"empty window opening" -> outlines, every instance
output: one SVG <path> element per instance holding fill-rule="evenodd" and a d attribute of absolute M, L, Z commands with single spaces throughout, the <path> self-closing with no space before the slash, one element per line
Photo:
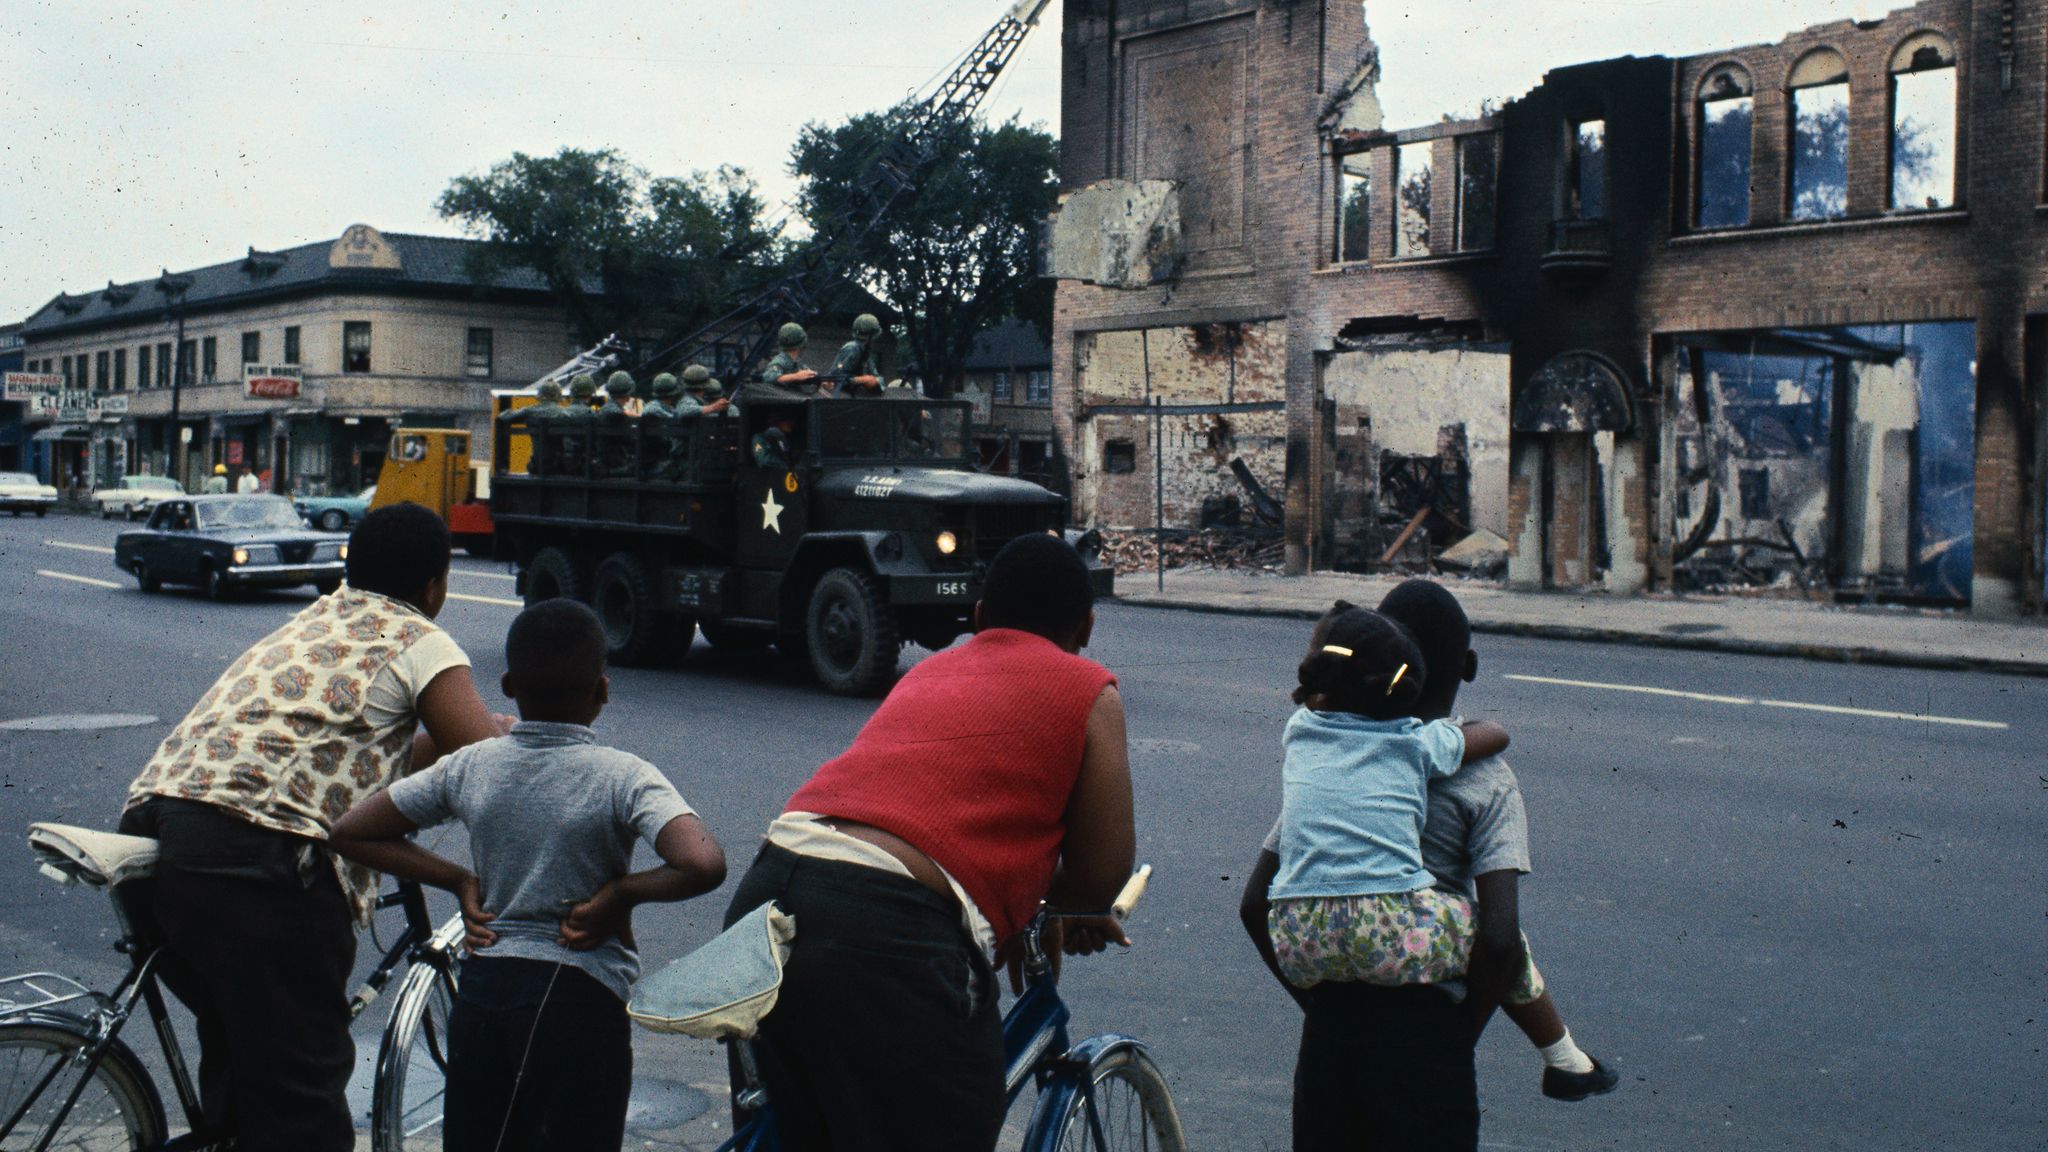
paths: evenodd
<path fill-rule="evenodd" d="M 1461 137 L 1456 141 L 1459 174 L 1458 227 L 1458 247 L 1460 251 L 1481 251 L 1491 249 L 1495 244 L 1498 136 L 1489 132 Z"/>
<path fill-rule="evenodd" d="M 300 364 L 300 349 L 301 329 L 297 326 L 291 326 L 284 329 L 283 363 L 290 365 Z"/>
<path fill-rule="evenodd" d="M 1361 152 L 1339 157 L 1339 215 L 1336 259 L 1340 262 L 1365 261 L 1370 255 L 1371 152 Z"/>
<path fill-rule="evenodd" d="M 1820 220 L 1846 215 L 1848 120 L 1850 96 L 1846 63 L 1841 55 L 1831 49 L 1820 49 L 1801 59 L 1791 73 L 1792 146 L 1790 150 L 1789 215 L 1796 220 Z"/>
<path fill-rule="evenodd" d="M 1730 63 L 1717 66 L 1702 80 L 1697 105 L 1698 176 L 1695 226 L 1704 229 L 1742 227 L 1749 223 L 1753 113 L 1752 84 L 1748 73 L 1739 65 Z"/>
<path fill-rule="evenodd" d="M 493 328 L 469 328 L 467 332 L 465 366 L 465 375 L 474 378 L 489 378 L 493 371 Z"/>
<path fill-rule="evenodd" d="M 1575 122 L 1571 126 L 1566 177 L 1567 219 L 1600 220 L 1607 217 L 1606 197 L 1604 119 L 1591 119 Z"/>
<path fill-rule="evenodd" d="M 1104 472 L 1114 474 L 1127 474 L 1136 472 L 1136 454 L 1134 441 L 1126 440 L 1114 440 L 1106 443 L 1104 451 Z"/>
<path fill-rule="evenodd" d="M 113 371 L 112 386 L 115 391 L 125 391 L 127 387 L 127 352 L 124 348 L 114 350 L 112 354 L 113 360 Z"/>
<path fill-rule="evenodd" d="M 1394 241 L 1394 255 L 1398 258 L 1429 256 L 1431 244 L 1430 227 L 1433 141 L 1399 145 L 1396 151 L 1397 226 Z"/>
<path fill-rule="evenodd" d="M 244 332 L 241 337 L 241 362 L 245 364 L 257 363 L 261 362 L 261 340 L 260 331 Z"/>
<path fill-rule="evenodd" d="M 201 340 L 201 360 L 200 371 L 202 383 L 214 383 L 218 373 L 218 338 L 209 336 Z"/>
<path fill-rule="evenodd" d="M 1891 208 L 1895 211 L 1921 211 L 1955 206 L 1956 76 L 1954 50 L 1947 40 L 1934 33 L 1921 33 L 1902 43 L 1892 58 L 1890 90 L 1892 109 L 1891 158 Z"/>

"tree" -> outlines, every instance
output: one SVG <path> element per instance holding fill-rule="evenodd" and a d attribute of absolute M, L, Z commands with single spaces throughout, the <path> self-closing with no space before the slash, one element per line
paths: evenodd
<path fill-rule="evenodd" d="M 611 333 L 667 340 L 761 276 L 758 262 L 779 256 L 776 233 L 762 225 L 762 208 L 752 178 L 731 165 L 681 178 L 653 178 L 615 151 L 565 148 L 550 158 L 516 153 L 484 174 L 455 178 L 436 204 L 439 213 L 482 241 L 470 254 L 468 272 L 481 285 L 514 268 L 533 268 L 566 309 L 577 339 L 587 347 Z"/>
<path fill-rule="evenodd" d="M 963 121 L 945 127 L 933 143 L 938 158 L 919 188 L 899 199 L 890 216 L 871 232 L 854 256 L 858 279 L 904 317 L 904 341 L 934 395 L 952 395 L 978 335 L 1010 317 L 1030 321 L 1049 334 L 1053 283 L 1036 275 L 1035 248 L 1038 226 L 1057 204 L 1058 148 L 1050 133 L 1012 121 L 999 125 Z M 889 111 L 859 115 L 834 128 L 807 124 L 793 150 L 791 170 L 803 183 L 798 205 L 813 228 L 820 230 L 866 190 L 858 182 L 872 159 L 897 138 L 915 109 L 908 104 Z"/>

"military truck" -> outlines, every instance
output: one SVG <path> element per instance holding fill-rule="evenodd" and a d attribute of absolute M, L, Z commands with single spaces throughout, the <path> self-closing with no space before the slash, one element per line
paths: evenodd
<path fill-rule="evenodd" d="M 616 663 L 642 666 L 681 657 L 699 630 L 714 647 L 737 650 L 776 648 L 807 660 L 827 690 L 848 695 L 875 694 L 891 683 L 905 639 L 937 651 L 968 630 L 987 563 L 1005 543 L 1025 532 L 1061 533 L 1083 551 L 1099 596 L 1112 592 L 1113 571 L 1099 563 L 1099 537 L 1067 529 L 1065 499 L 1029 481 L 980 473 L 972 465 L 968 402 L 934 400 L 903 391 L 880 399 L 835 399 L 758 383 L 741 390 L 733 414 L 667 418 L 542 419 L 501 428 L 494 461 L 514 460 L 513 441 L 524 436 L 525 471 L 494 473 L 490 499 L 498 555 L 516 562 L 519 590 L 529 604 L 559 596 L 585 601 L 599 614 Z M 756 439 L 771 429 L 765 461 L 756 463 Z"/>

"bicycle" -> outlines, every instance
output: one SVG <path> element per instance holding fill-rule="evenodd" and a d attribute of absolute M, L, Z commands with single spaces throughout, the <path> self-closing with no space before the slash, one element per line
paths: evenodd
<path fill-rule="evenodd" d="M 104 993 L 57 973 L 39 972 L 0 978 L 0 1152 L 60 1148 L 186 1152 L 229 1144 L 234 1133 L 206 1128 L 197 1091 L 175 1032 L 156 970 L 163 948 L 138 932 L 123 885 L 149 876 L 156 860 L 155 840 L 62 825 L 32 824 L 29 840 L 44 873 L 67 887 L 81 884 L 108 893 L 121 933 L 113 946 L 131 965 L 112 992 Z M 445 1070 L 445 1026 L 458 970 L 462 923 L 458 915 L 434 929 L 419 885 L 405 884 L 378 899 L 378 908 L 402 908 L 406 924 L 350 1003 L 352 1020 L 377 998 L 401 963 L 411 963 L 381 1041 L 373 1098 L 373 1147 L 395 1152 L 407 1137 L 439 1125 L 440 1077 Z M 139 1003 L 147 1007 L 188 1132 L 171 1140 L 163 1098 L 152 1076 L 120 1034 Z"/>
<path fill-rule="evenodd" d="M 1072 1016 L 1058 994 L 1049 956 L 1042 947 L 1042 932 L 1049 917 L 1093 914 L 1055 912 L 1041 907 L 1023 931 L 1025 988 L 1003 1020 L 1006 1107 L 1013 1106 L 1028 1085 L 1037 1084 L 1037 1095 L 1022 1147 L 1025 1152 L 1120 1152 L 1125 1149 L 1164 1152 L 1185 1152 L 1184 1134 L 1166 1079 L 1138 1039 L 1109 1032 L 1070 1045 L 1066 1027 Z M 760 1082 L 750 1042 L 732 1039 L 729 1044 L 742 1084 L 733 1097 L 736 1116 L 747 1116 L 717 1152 L 779 1152 L 771 1102 Z M 1127 917 L 1149 882 L 1150 864 L 1135 874 L 1114 900 L 1111 912 L 1120 920 Z"/>

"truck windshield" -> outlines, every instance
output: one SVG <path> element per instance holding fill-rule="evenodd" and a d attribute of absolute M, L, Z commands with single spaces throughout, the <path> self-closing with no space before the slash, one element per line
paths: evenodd
<path fill-rule="evenodd" d="M 821 456 L 831 459 L 959 460 L 964 456 L 967 410 L 963 407 L 931 405 L 908 401 L 848 401 L 814 406 L 813 410 L 821 421 Z"/>

